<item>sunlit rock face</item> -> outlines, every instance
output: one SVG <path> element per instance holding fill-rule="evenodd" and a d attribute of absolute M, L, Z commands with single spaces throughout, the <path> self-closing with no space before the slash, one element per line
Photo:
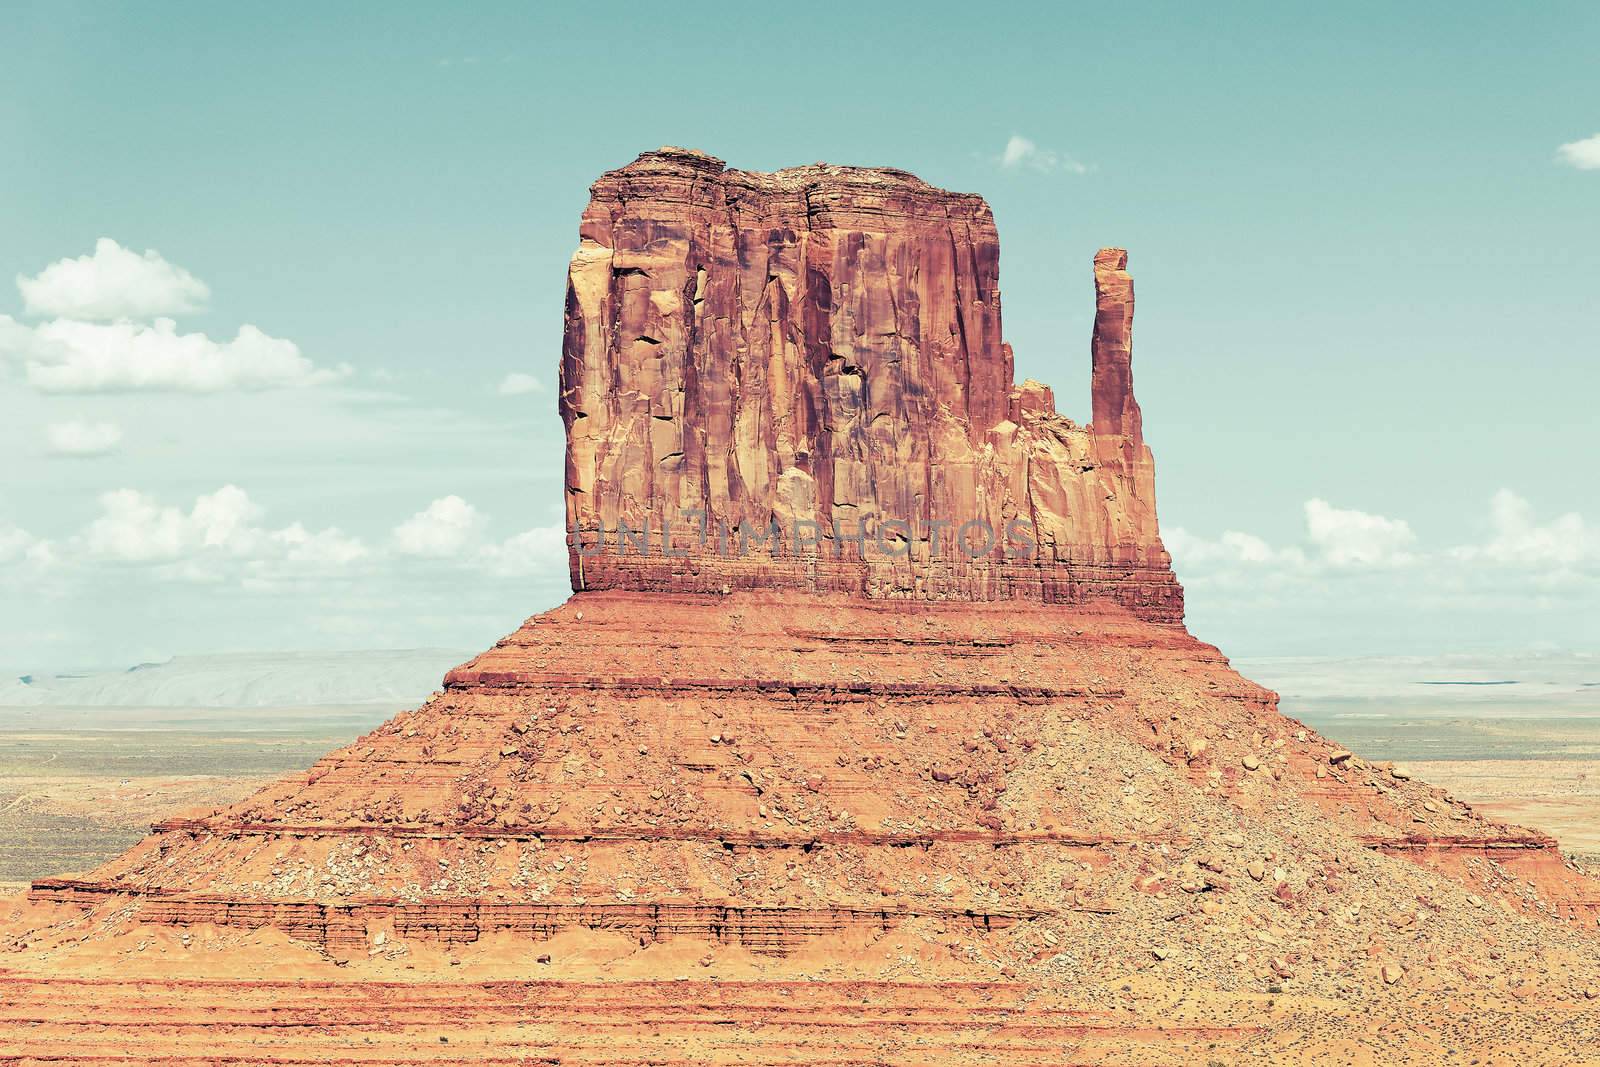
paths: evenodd
<path fill-rule="evenodd" d="M 763 174 L 726 169 L 721 160 L 681 149 L 661 149 L 601 177 L 593 186 L 569 274 L 560 407 L 567 429 L 567 513 L 574 590 L 617 588 L 702 592 L 762 587 L 943 600 L 1027 599 L 1067 603 L 1112 600 L 1153 621 L 1181 622 L 1183 598 L 1157 531 L 1151 454 L 1145 445 L 1131 378 L 1132 285 L 1123 250 L 1103 249 L 1093 263 L 1098 302 L 1093 345 L 1093 422 L 1086 427 L 1056 413 L 1050 388 L 1014 380 L 1012 353 L 1002 336 L 998 238 L 990 208 L 979 196 L 942 191 L 901 170 L 816 165 Z"/>
<path fill-rule="evenodd" d="M 648 155 L 597 182 L 571 275 L 563 372 L 574 594 L 452 670 L 429 701 L 234 804 L 163 818 L 144 841 L 93 870 L 37 880 L 25 900 L 0 905 L 0 1061 L 433 1064 L 437 1062 L 982 1064 L 1439 1063 L 1449 1047 L 1488 1063 L 1593 1063 L 1600 890 L 1545 834 L 1496 822 L 1402 768 L 1369 761 L 1279 712 L 1276 698 L 1181 626 L 1182 599 L 1156 532 L 1151 464 L 1130 379 L 1133 289 L 1120 248 L 1096 255 L 1091 427 L 1057 416 L 1050 388 L 1014 381 L 1000 329 L 995 228 L 981 199 L 936 191 L 901 171 L 810 167 L 766 176 L 731 172 L 709 157 L 670 149 Z M 1040 549 L 1033 557 L 967 553 L 917 527 L 898 557 L 851 537 L 869 515 L 868 539 L 886 522 L 1028 523 Z M 739 524 L 813 522 L 815 541 L 738 552 L 717 534 Z M 618 549 L 616 527 L 659 532 L 672 519 L 666 547 Z M 708 541 L 700 543 L 679 509 L 707 514 Z"/>

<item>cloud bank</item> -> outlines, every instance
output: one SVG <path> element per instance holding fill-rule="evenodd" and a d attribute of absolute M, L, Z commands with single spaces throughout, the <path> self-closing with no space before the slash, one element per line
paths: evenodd
<path fill-rule="evenodd" d="M 232 341 L 180 331 L 172 315 L 197 310 L 210 295 L 206 285 L 152 251 L 140 256 L 103 237 L 92 255 L 57 261 L 32 278 L 18 276 L 17 283 L 29 313 L 55 316 L 34 326 L 0 314 L 0 356 L 19 364 L 29 385 L 42 393 L 104 393 L 138 391 L 215 392 L 322 385 L 350 375 L 350 367 L 318 368 L 292 341 L 272 337 L 252 324 L 241 325 Z"/>
<path fill-rule="evenodd" d="M 394 530 L 393 539 L 396 550 L 404 555 L 443 558 L 457 556 L 477 535 L 485 521 L 475 508 L 458 496 L 452 495 L 433 501 L 427 508 L 404 521 Z"/>
<path fill-rule="evenodd" d="M 200 393 L 320 385 L 345 378 L 350 368 L 317 368 L 292 342 L 268 336 L 252 325 L 242 326 L 232 341 L 218 342 L 201 333 L 181 333 L 172 319 L 158 319 L 150 325 L 129 322 L 103 323 L 57 320 L 30 328 L 0 315 L 0 349 L 22 363 L 28 383 L 43 393 L 104 393 L 138 391 L 170 391 Z"/>
<path fill-rule="evenodd" d="M 1564 648 L 1580 640 L 1593 615 L 1588 606 L 1600 601 L 1600 535 L 1575 512 L 1541 520 L 1528 500 L 1504 488 L 1489 501 L 1477 536 L 1427 544 L 1404 519 L 1338 507 L 1318 498 L 1305 503 L 1303 535 L 1296 543 L 1275 545 L 1251 533 L 1230 530 L 1209 538 L 1175 527 L 1162 535 L 1187 593 L 1190 625 L 1197 633 L 1226 635 L 1228 644 L 1255 648 L 1258 654 L 1326 654 L 1330 635 L 1337 635 L 1343 652 L 1465 648 L 1555 641 Z"/>
<path fill-rule="evenodd" d="M 1557 156 L 1563 162 L 1580 170 L 1600 170 L 1600 132 L 1590 137 L 1562 145 L 1557 150 Z"/>
<path fill-rule="evenodd" d="M 1319 497 L 1304 504 L 1305 542 L 1301 545 L 1275 546 L 1252 534 L 1230 530 L 1210 539 L 1174 527 L 1163 538 L 1179 570 L 1202 579 L 1225 571 L 1246 571 L 1329 575 L 1342 571 L 1379 571 L 1403 569 L 1425 572 L 1445 570 L 1490 572 L 1502 567 L 1524 572 L 1600 568 L 1600 533 L 1586 524 L 1582 516 L 1572 512 L 1542 523 L 1536 519 L 1531 503 L 1504 487 L 1488 502 L 1488 538 L 1477 542 L 1425 550 L 1406 520 L 1333 506 Z"/>
<path fill-rule="evenodd" d="M 186 270 L 170 263 L 152 249 L 140 255 L 103 236 L 89 255 L 58 260 L 33 277 L 18 276 L 17 283 L 28 312 L 32 315 L 82 320 L 149 319 L 201 311 L 210 298 L 210 288 Z"/>

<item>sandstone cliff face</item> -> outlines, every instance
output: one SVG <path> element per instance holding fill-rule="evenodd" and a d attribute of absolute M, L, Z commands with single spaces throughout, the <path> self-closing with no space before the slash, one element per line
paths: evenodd
<path fill-rule="evenodd" d="M 937 190 L 902 170 L 817 165 L 764 174 L 727 170 L 719 159 L 663 148 L 596 181 L 569 274 L 560 404 L 568 435 L 567 511 L 574 590 L 621 588 L 714 592 L 738 588 L 796 588 L 883 597 L 970 600 L 1020 598 L 1069 603 L 1112 599 L 1155 621 L 1182 621 L 1182 597 L 1156 529 L 1152 460 L 1143 439 L 1130 373 L 1132 292 L 1123 251 L 1105 249 L 1094 263 L 1099 302 L 1094 341 L 1094 423 L 1083 427 L 1057 414 L 1048 387 L 1014 383 L 1012 353 L 1002 340 L 997 236 L 991 211 L 980 197 Z"/>

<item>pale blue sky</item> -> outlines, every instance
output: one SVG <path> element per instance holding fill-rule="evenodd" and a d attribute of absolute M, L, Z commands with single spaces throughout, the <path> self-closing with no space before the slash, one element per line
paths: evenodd
<path fill-rule="evenodd" d="M 565 267 L 591 179 L 662 143 L 699 147 L 750 170 L 814 161 L 895 165 L 990 200 L 1000 224 L 1006 331 L 1022 374 L 1050 381 L 1065 412 L 1087 416 L 1090 256 L 1100 244 L 1127 245 L 1138 285 L 1135 375 L 1158 465 L 1161 507 L 1199 634 L 1240 655 L 1594 645 L 1600 639 L 1596 395 L 1600 329 L 1600 174 L 1573 145 L 1600 133 L 1600 10 L 1591 4 L 1233 5 L 941 5 L 581 6 L 50 4 L 12 7 L 0 97 L 0 309 L 23 334 L 0 359 L 0 666 L 103 664 L 221 649 L 485 644 L 557 598 L 566 577 L 541 530 L 558 520 L 561 432 L 552 395 Z M 114 381 L 43 391 L 16 347 L 58 315 L 29 308 L 9 280 L 93 252 L 100 237 L 189 271 L 210 293 L 175 329 L 226 342 L 248 323 L 344 378 L 299 388 L 191 393 Z M 196 499 L 233 485 L 257 508 L 220 532 L 194 513 Z M 498 395 L 510 372 L 534 374 L 545 391 Z M 284 528 L 341 532 L 307 548 Z M 1003 162 L 1013 137 L 1035 146 Z"/>

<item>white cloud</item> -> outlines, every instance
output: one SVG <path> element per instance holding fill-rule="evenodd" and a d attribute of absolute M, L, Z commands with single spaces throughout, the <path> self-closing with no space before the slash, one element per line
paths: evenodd
<path fill-rule="evenodd" d="M 530 374 L 519 372 L 514 372 L 507 375 L 501 382 L 498 388 L 499 396 L 515 396 L 531 394 L 541 394 L 546 392 L 546 386 L 541 380 Z"/>
<path fill-rule="evenodd" d="M 1546 641 L 1563 647 L 1594 642 L 1593 604 L 1600 603 L 1600 530 L 1573 511 L 1544 519 L 1516 493 L 1503 489 L 1492 499 L 1482 540 L 1426 545 L 1404 520 L 1335 507 L 1320 499 L 1304 504 L 1305 529 L 1299 544 L 1281 548 L 1253 535 L 1231 532 L 1209 540 L 1176 528 L 1163 534 L 1179 577 L 1187 589 L 1190 626 L 1199 635 L 1233 633 L 1230 642 L 1247 633 L 1257 649 L 1325 651 L 1331 639 L 1351 649 L 1394 649 L 1417 643 Z"/>
<path fill-rule="evenodd" d="M 199 310 L 210 296 L 206 285 L 152 251 L 139 255 L 104 237 L 91 255 L 57 261 L 33 277 L 18 276 L 17 283 L 29 313 L 52 316 L 51 320 L 30 326 L 0 314 L 0 355 L 18 363 L 32 387 L 47 393 L 148 391 L 209 392 L 317 385 L 348 377 L 350 367 L 318 368 L 290 341 L 269 336 L 253 325 L 242 325 L 233 340 L 214 340 L 202 333 L 181 333 L 171 315 Z"/>
<path fill-rule="evenodd" d="M 1492 571 L 1507 581 L 1526 582 L 1526 570 L 1546 570 L 1555 585 L 1574 577 L 1574 569 L 1600 562 L 1600 530 L 1572 511 L 1543 522 L 1538 521 L 1529 502 L 1510 489 L 1500 489 L 1490 501 L 1487 541 L 1428 551 L 1417 546 L 1417 538 L 1406 521 L 1333 506 L 1318 498 L 1304 504 L 1308 547 L 1276 547 L 1251 534 L 1229 531 L 1213 540 L 1191 534 L 1183 528 L 1170 528 L 1163 539 L 1177 567 L 1189 574 L 1219 573 L 1240 567 L 1256 570 L 1302 571 L 1309 577 L 1329 570 L 1380 569 L 1406 563 L 1430 579 L 1490 581 Z"/>
<path fill-rule="evenodd" d="M 122 439 L 121 428 L 112 422 L 87 422 L 75 420 L 46 426 L 46 434 L 49 450 L 54 455 L 72 457 L 92 457 L 105 455 L 114 451 Z"/>
<path fill-rule="evenodd" d="M 292 563 L 303 563 L 341 565 L 351 563 L 368 555 L 368 550 L 359 539 L 345 535 L 336 528 L 330 528 L 314 533 L 308 531 L 298 522 L 270 534 L 272 543 L 282 548 L 283 558 Z"/>
<path fill-rule="evenodd" d="M 95 323 L 61 319 L 30 328 L 0 314 L 0 355 L 9 355 L 24 365 L 29 383 L 46 393 L 120 392 L 141 390 L 207 393 L 228 390 L 319 385 L 346 377 L 351 368 L 319 369 L 291 341 L 270 337 L 252 325 L 242 325 L 233 341 L 217 342 L 200 333 L 181 334 L 172 319 L 159 319 L 149 326 L 127 322 Z"/>
<path fill-rule="evenodd" d="M 8 525 L 0 525 L 0 562 L 10 562 L 21 557 L 26 551 L 33 538 L 25 531 L 17 527 Z"/>
<path fill-rule="evenodd" d="M 1388 566 L 1410 562 L 1414 558 L 1408 551 L 1416 539 L 1407 522 L 1355 510 L 1337 508 L 1320 499 L 1311 499 L 1303 507 L 1308 548 L 1296 546 L 1276 547 L 1254 534 L 1228 530 L 1214 540 L 1194 535 L 1181 528 L 1172 528 L 1163 539 L 1178 568 L 1185 570 L 1218 571 L 1241 566 L 1257 571 L 1266 569 L 1313 572 L 1325 567 L 1344 568 Z"/>
<path fill-rule="evenodd" d="M 54 554 L 50 543 L 34 536 L 27 531 L 6 523 L 0 523 L 0 565 L 27 563 L 45 565 L 53 562 Z"/>
<path fill-rule="evenodd" d="M 568 559 L 565 527 L 557 525 L 533 528 L 511 537 L 501 543 L 487 546 L 479 553 L 480 562 L 489 572 L 500 576 L 515 577 L 535 575 L 566 577 Z"/>
<path fill-rule="evenodd" d="M 28 312 L 38 315 L 83 320 L 143 319 L 194 312 L 203 308 L 210 296 L 209 288 L 187 271 L 170 263 L 154 250 L 147 250 L 142 256 L 119 245 L 114 239 L 101 237 L 91 255 L 58 260 L 33 277 L 17 276 L 17 284 Z"/>
<path fill-rule="evenodd" d="M 187 579 L 204 579 L 218 576 L 209 565 L 231 560 L 253 565 L 271 562 L 332 566 L 347 564 L 368 554 L 362 542 L 332 527 L 313 534 L 298 522 L 274 531 L 256 524 L 263 513 L 243 489 L 231 485 L 198 497 L 190 510 L 162 505 L 152 497 L 129 488 L 106 493 L 100 498 L 101 512 L 75 541 L 90 558 L 123 563 L 176 564 L 178 568 L 166 573 Z"/>
<path fill-rule="evenodd" d="M 458 496 L 451 495 L 434 501 L 424 510 L 410 517 L 395 528 L 393 538 L 396 550 L 405 555 L 439 558 L 458 556 L 475 540 L 485 521 L 475 508 Z"/>
<path fill-rule="evenodd" d="M 1309 539 L 1327 562 L 1336 565 L 1377 565 L 1406 562 L 1411 558 L 1407 550 L 1417 539 L 1405 520 L 1388 518 L 1351 509 L 1337 508 L 1320 499 L 1311 499 L 1304 506 Z"/>
<path fill-rule="evenodd" d="M 37 342 L 33 328 L 17 321 L 8 315 L 0 314 L 0 369 L 5 369 L 8 359 L 14 359 L 21 363 L 26 361 L 28 354 Z"/>
<path fill-rule="evenodd" d="M 1461 561 L 1490 561 L 1498 564 L 1571 566 L 1587 559 L 1600 558 L 1600 533 L 1588 527 L 1578 513 L 1566 513 L 1544 524 L 1536 523 L 1530 502 L 1504 487 L 1493 496 L 1490 506 L 1491 537 L 1485 544 L 1456 547 L 1450 554 Z"/>
<path fill-rule="evenodd" d="M 104 568 L 141 572 L 161 581 L 218 583 L 233 580 L 253 591 L 272 589 L 299 579 L 385 575 L 400 583 L 435 581 L 444 573 L 437 566 L 466 569 L 499 577 L 543 577 L 558 580 L 566 578 L 566 536 L 561 526 L 535 527 L 496 542 L 483 537 L 488 518 L 458 496 L 443 497 L 396 525 L 387 544 L 376 549 L 334 527 L 314 531 L 299 521 L 279 527 L 263 523 L 263 510 L 241 487 L 228 485 L 199 496 L 188 507 L 167 504 L 151 494 L 127 488 L 101 494 L 98 514 L 75 535 L 63 542 L 63 560 L 80 579 L 98 586 L 114 581 Z M 15 526 L 0 522 L 0 564 L 56 562 L 52 545 Z"/>
<path fill-rule="evenodd" d="M 101 515 L 91 522 L 83 537 L 89 552 L 97 557 L 128 562 L 172 560 L 205 548 L 232 550 L 243 549 L 240 538 L 260 512 L 243 490 L 229 484 L 212 494 L 199 496 L 188 514 L 177 508 L 161 506 L 153 497 L 128 488 L 101 495 Z"/>
<path fill-rule="evenodd" d="M 438 499 L 394 528 L 391 542 L 395 555 L 447 561 L 502 577 L 547 576 L 565 578 L 567 571 L 566 531 L 562 525 L 534 527 L 500 541 L 487 541 L 483 535 L 489 519 L 461 497 L 453 495 Z"/>
<path fill-rule="evenodd" d="M 1008 168 L 1014 168 L 1019 166 L 1037 153 L 1037 147 L 1034 142 L 1019 135 L 1012 135 L 1009 140 L 1002 154 L 1001 161 L 1002 165 Z"/>
<path fill-rule="evenodd" d="M 1010 170 L 1026 168 L 1042 172 L 1064 171 L 1076 174 L 1087 173 L 1089 168 L 1084 164 L 1056 151 L 1042 148 L 1033 141 L 1018 134 L 1012 134 L 997 160 L 1002 168 Z"/>
<path fill-rule="evenodd" d="M 1191 534 L 1183 528 L 1174 528 L 1162 537 L 1169 552 L 1179 566 L 1223 563 L 1300 565 L 1305 563 L 1305 555 L 1297 548 L 1277 549 L 1261 538 L 1251 534 L 1235 531 L 1226 531 L 1217 540 L 1209 540 Z"/>
<path fill-rule="evenodd" d="M 1562 145 L 1557 150 L 1558 157 L 1564 162 L 1578 169 L 1587 170 L 1600 170 L 1600 132 L 1590 137 Z"/>

